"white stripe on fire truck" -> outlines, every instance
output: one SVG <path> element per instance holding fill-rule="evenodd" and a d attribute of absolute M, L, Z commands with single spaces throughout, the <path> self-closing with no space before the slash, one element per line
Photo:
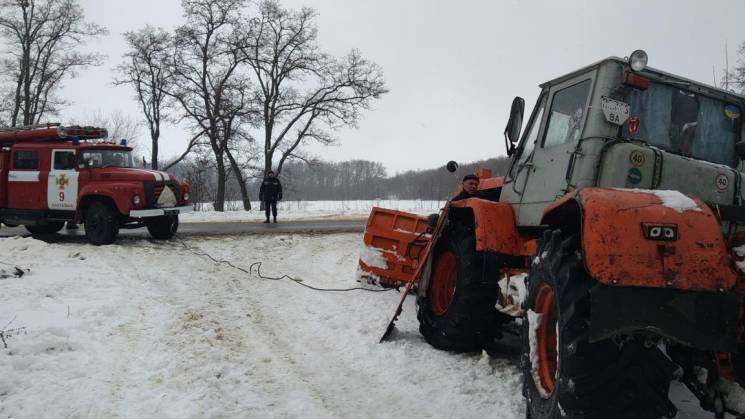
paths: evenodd
<path fill-rule="evenodd" d="M 144 169 L 130 168 L 130 170 L 132 170 L 153 175 L 155 181 L 162 181 L 163 177 L 158 172 Z"/>
<path fill-rule="evenodd" d="M 39 182 L 39 177 L 40 171 L 9 171 L 8 176 L 8 182 Z"/>

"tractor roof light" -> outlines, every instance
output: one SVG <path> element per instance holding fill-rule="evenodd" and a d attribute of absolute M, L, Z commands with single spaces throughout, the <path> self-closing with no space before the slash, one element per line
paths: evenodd
<path fill-rule="evenodd" d="M 647 65 L 648 61 L 648 54 L 643 50 L 639 49 L 632 52 L 628 59 L 629 67 L 635 72 L 639 72 L 645 69 Z"/>

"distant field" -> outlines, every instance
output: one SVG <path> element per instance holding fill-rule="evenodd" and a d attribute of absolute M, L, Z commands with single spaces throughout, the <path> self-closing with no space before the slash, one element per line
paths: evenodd
<path fill-rule="evenodd" d="M 279 219 L 290 220 L 299 220 L 332 218 L 336 219 L 361 218 L 367 217 L 373 207 L 381 207 L 422 214 L 436 212 L 444 205 L 445 201 L 429 200 L 351 200 L 349 201 L 281 201 L 278 205 Z M 259 210 L 259 202 L 252 202 L 253 207 L 252 211 L 243 211 L 241 202 L 237 201 L 226 202 L 226 212 L 215 212 L 211 203 L 203 203 L 198 205 L 199 210 L 192 213 L 183 214 L 180 218 L 181 222 L 214 222 L 255 221 L 264 219 L 264 212 Z"/>

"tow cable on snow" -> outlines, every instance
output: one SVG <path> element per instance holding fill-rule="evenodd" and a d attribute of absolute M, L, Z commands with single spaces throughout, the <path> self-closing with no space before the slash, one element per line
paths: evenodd
<path fill-rule="evenodd" d="M 250 264 L 248 269 L 238 266 L 227 260 L 219 259 L 200 249 L 196 249 L 191 247 L 181 239 L 177 239 L 185 249 L 194 254 L 201 257 L 206 257 L 218 264 L 224 264 L 234 269 L 242 272 L 250 276 L 254 274 L 254 266 L 256 276 L 261 279 L 277 281 L 284 279 L 290 280 L 294 283 L 313 290 L 323 292 L 347 292 L 354 291 L 383 292 L 392 291 L 396 288 L 378 289 L 371 289 L 362 287 L 342 288 L 325 288 L 315 287 L 304 283 L 302 280 L 294 278 L 286 274 L 276 277 L 266 276 L 261 273 L 262 262 L 258 261 Z"/>

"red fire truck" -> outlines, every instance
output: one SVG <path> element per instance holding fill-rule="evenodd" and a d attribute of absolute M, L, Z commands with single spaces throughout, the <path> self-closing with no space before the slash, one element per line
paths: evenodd
<path fill-rule="evenodd" d="M 120 229 L 146 227 L 154 239 L 170 239 L 178 229 L 178 214 L 191 210 L 188 185 L 165 172 L 136 168 L 132 153 L 125 140 L 118 144 L 106 141 L 107 131 L 101 128 L 46 124 L 40 125 L 0 129 L 0 220 L 8 226 L 22 225 L 34 235 L 53 234 L 61 230 L 66 222 L 83 222 L 88 240 L 94 245 L 114 243 Z"/>

